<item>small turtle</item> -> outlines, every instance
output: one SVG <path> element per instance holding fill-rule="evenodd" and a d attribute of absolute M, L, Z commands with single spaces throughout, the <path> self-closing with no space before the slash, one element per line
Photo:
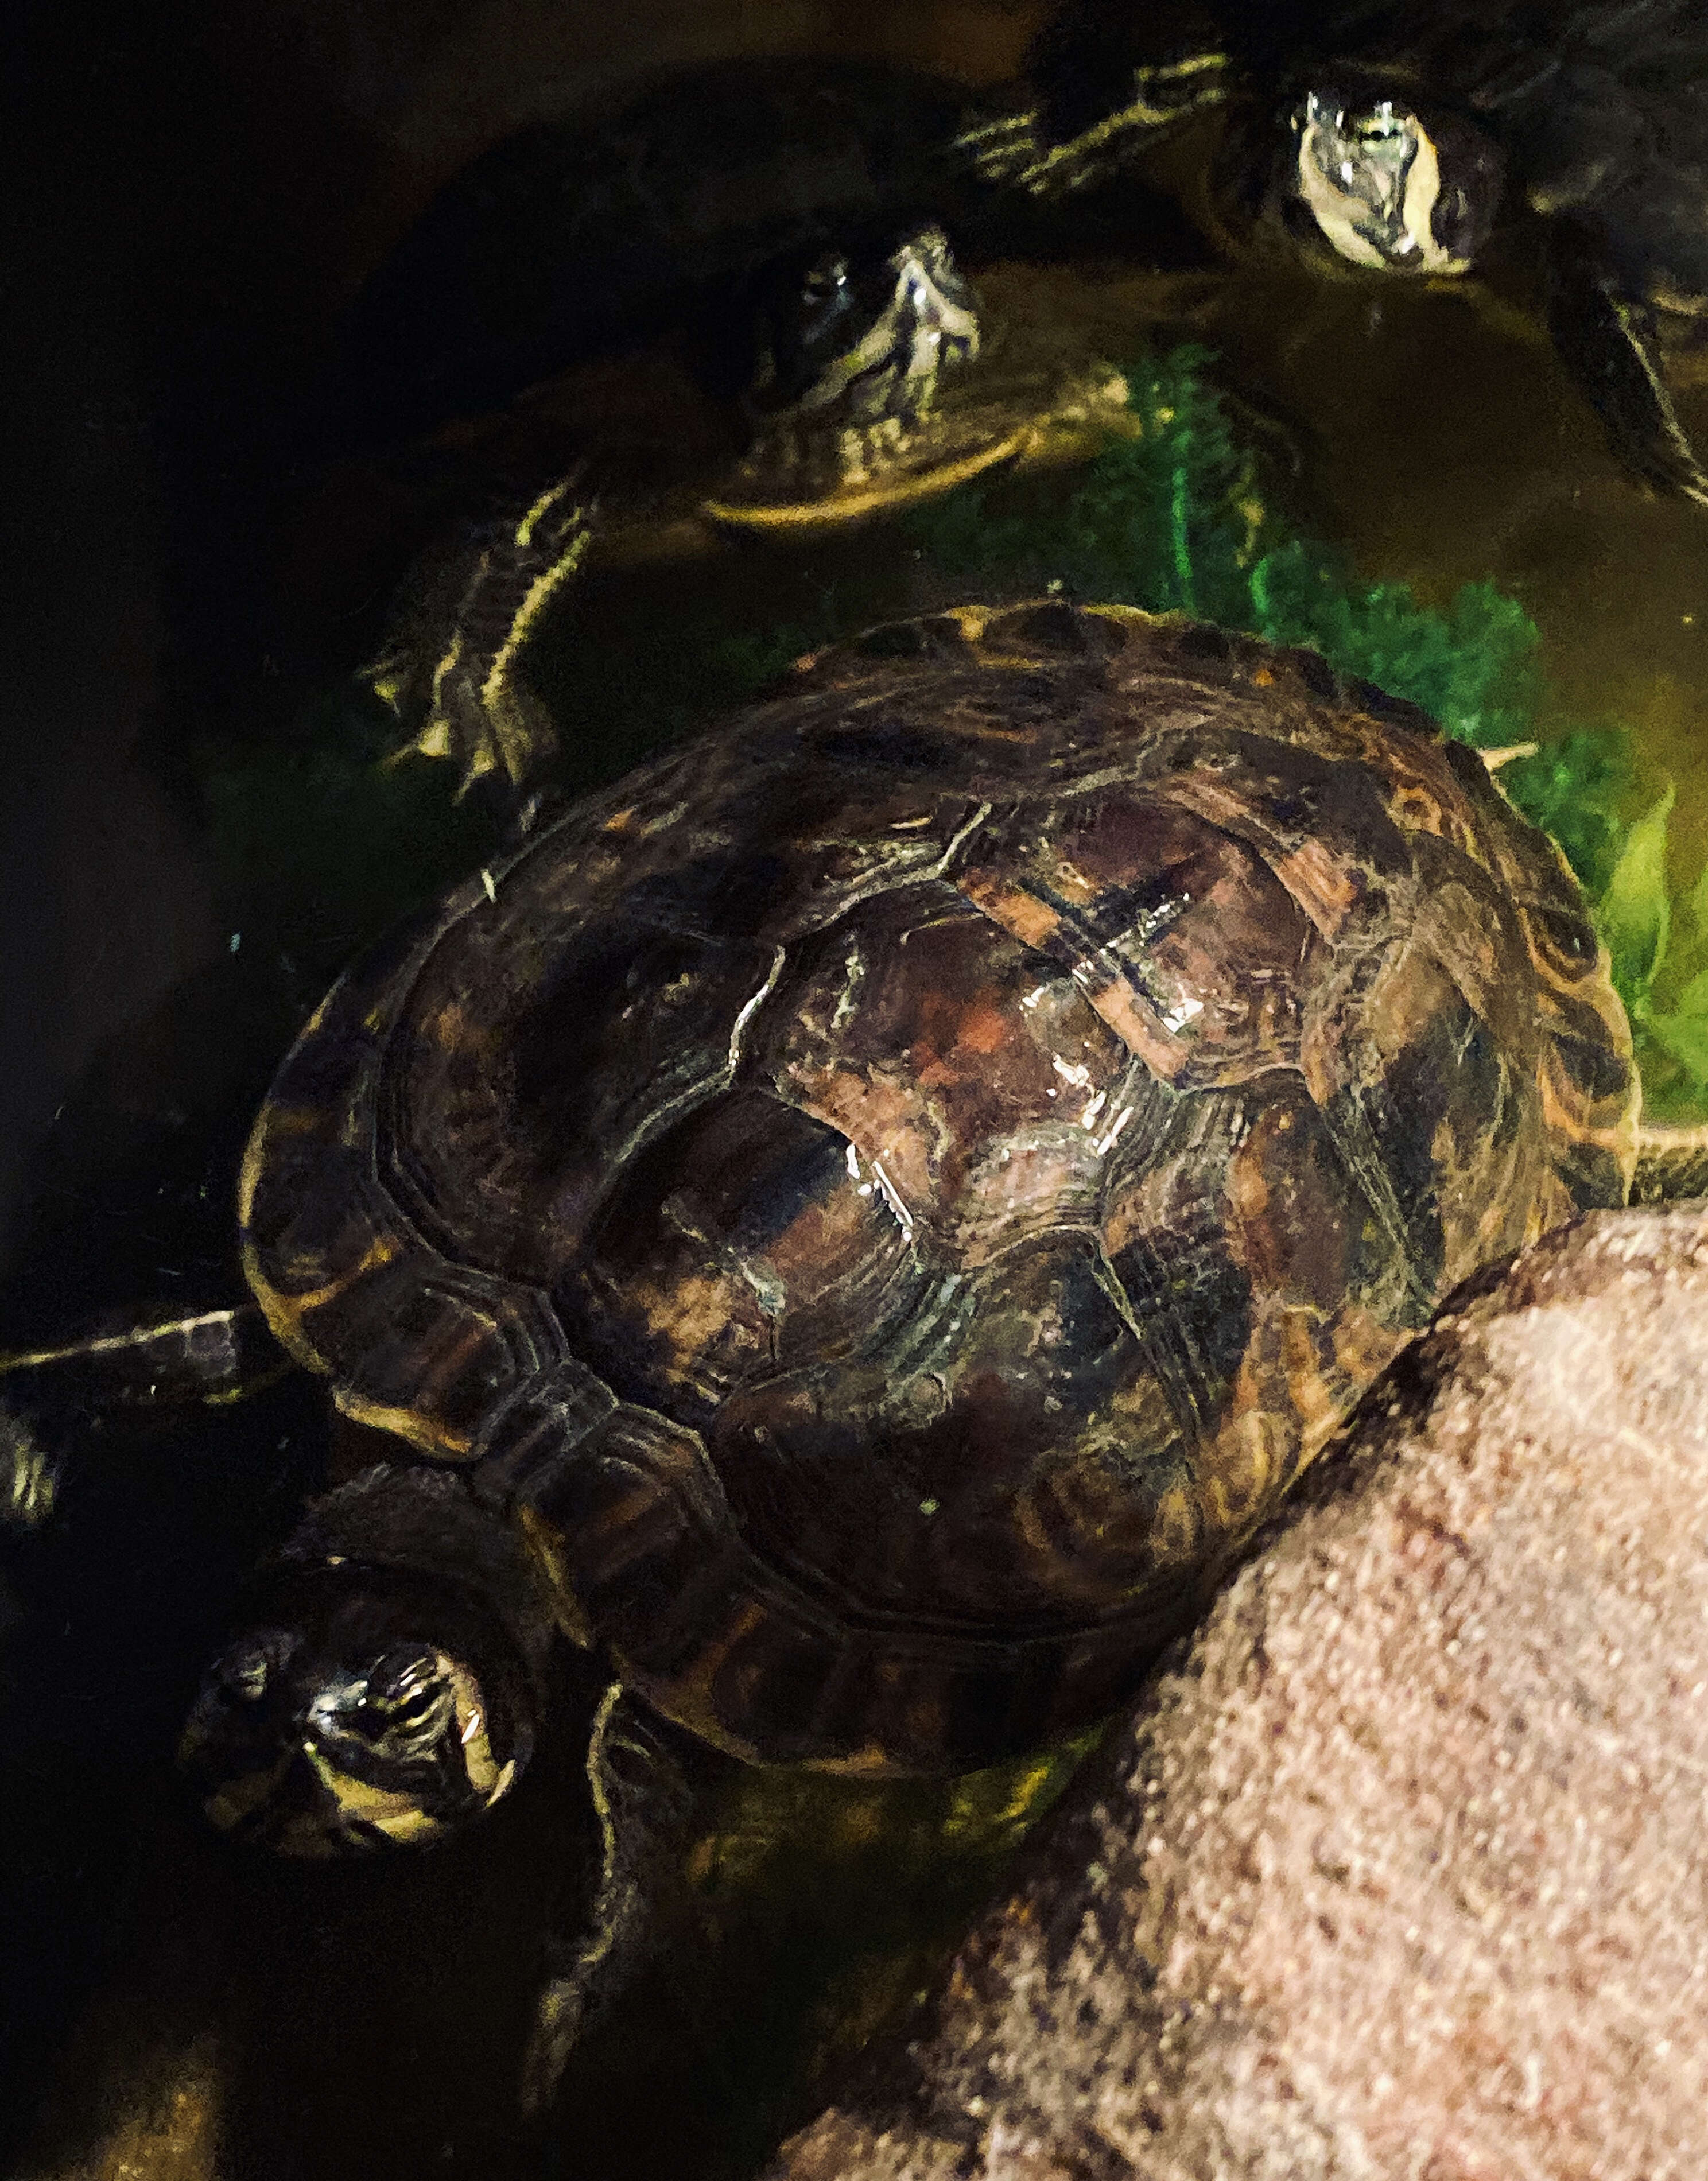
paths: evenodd
<path fill-rule="evenodd" d="M 1036 108 L 976 125 L 963 141 L 991 178 L 1058 199 L 1100 180 L 1194 113 L 1224 105 L 1229 128 L 1215 190 L 1233 225 L 1274 229 L 1337 267 L 1419 279 L 1464 275 L 1504 236 L 1540 257 L 1545 319 L 1561 358 L 1602 416 L 1616 453 L 1637 478 L 1708 506 L 1708 481 L 1676 413 L 1662 358 L 1700 359 L 1708 304 L 1708 14 L 1690 0 L 1515 0 L 1489 7 L 1432 0 L 1401 10 L 1368 0 L 1285 0 L 1278 6 L 1137 9 L 1108 0 L 1071 0 L 1042 33 L 1031 63 Z"/>
<path fill-rule="evenodd" d="M 1628 1026 L 1582 901 L 1557 853 L 1507 807 L 1479 759 L 1369 684 L 1341 682 L 1318 656 L 1129 609 L 1042 602 L 892 623 L 802 662 L 772 697 L 578 804 L 401 928 L 335 986 L 280 1068 L 248 1142 L 237 1212 L 252 1302 L 11 1362 L 14 1407 L 232 1396 L 284 1350 L 386 1455 L 323 1499 L 265 1568 L 191 1714 L 183 1755 L 214 1824 L 292 1854 L 425 1841 L 477 1818 L 511 1789 L 545 1723 L 578 1703 L 605 1861 L 590 1925 L 557 1958 L 529 2062 L 531 2098 L 550 2092 L 584 2008 L 630 1951 L 681 1784 L 667 1745 L 710 1745 L 755 1764 L 897 1774 L 978 1767 L 1092 1720 L 1122 1697 L 1386 1363 L 1460 1281 L 1631 1185 L 1638 1094 Z M 554 1654 L 585 1660 L 578 1698 Z"/>
<path fill-rule="evenodd" d="M 326 451 L 402 444 L 456 417 L 487 413 L 576 363 L 669 335 L 701 383 L 734 398 L 753 378 L 752 324 L 804 284 L 818 290 L 806 337 L 779 362 L 781 398 L 817 373 L 815 349 L 864 310 L 854 286 L 837 281 L 837 265 L 877 268 L 900 239 L 933 226 L 945 230 L 961 260 L 1084 243 L 1082 207 L 1065 223 L 1028 192 L 989 179 L 959 142 L 984 111 L 965 87 L 912 70 L 845 60 L 748 60 L 676 75 L 614 113 L 547 119 L 502 141 L 450 181 L 366 284 L 350 310 L 305 430 Z M 1201 253 L 1159 197 L 1153 240 L 1164 256 L 1179 244 Z M 1121 208 L 1130 241 L 1134 217 L 1130 186 Z"/>
<path fill-rule="evenodd" d="M 586 371 L 557 380 L 486 427 L 458 458 L 480 515 L 459 521 L 423 555 L 405 585 L 380 648 L 362 674 L 400 721 L 400 752 L 448 759 L 523 825 L 549 778 L 556 729 L 528 671 L 533 645 L 589 560 L 664 560 L 698 554 L 716 541 L 814 539 L 946 493 L 981 472 L 1071 461 L 1139 428 L 1123 373 L 1038 327 L 987 328 L 938 228 L 925 227 L 865 265 L 838 252 L 817 260 L 760 318 L 749 384 L 736 411 L 689 399 L 669 362 L 648 354 L 622 358 L 619 411 Z M 578 443 L 588 449 L 565 474 L 551 472 L 552 457 Z M 493 480 L 533 474 L 528 489 L 493 493 Z"/>
<path fill-rule="evenodd" d="M 625 536 L 805 535 L 898 509 L 999 465 L 1086 452 L 1105 430 L 1132 428 L 1118 372 L 1058 351 L 1047 329 L 987 329 L 937 208 L 954 218 L 957 242 L 987 243 L 1003 197 L 946 146 L 967 118 L 966 95 L 931 79 L 867 65 L 785 63 L 678 78 L 611 120 L 542 125 L 502 143 L 445 190 L 357 302 L 323 405 L 326 441 L 437 433 L 389 458 L 446 497 L 446 468 L 487 511 L 429 555 L 368 676 L 403 721 L 405 743 L 522 794 L 540 778 L 553 737 L 518 662 L 541 619 L 582 568 L 590 544 L 622 551 Z M 480 425 L 471 412 L 510 405 Z"/>

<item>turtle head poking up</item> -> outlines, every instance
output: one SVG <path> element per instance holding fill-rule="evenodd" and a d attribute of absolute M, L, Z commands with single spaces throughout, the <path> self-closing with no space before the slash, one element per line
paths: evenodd
<path fill-rule="evenodd" d="M 759 428 L 779 410 L 859 424 L 915 422 L 931 407 L 941 370 L 977 356 L 981 339 L 977 300 L 957 267 L 942 229 L 933 224 L 907 233 L 893 249 L 864 254 L 835 249 L 817 254 L 798 273 L 793 268 L 771 283 L 762 308 L 762 349 L 748 405 Z"/>
<path fill-rule="evenodd" d="M 309 1554 L 294 1539 L 246 1626 L 208 1668 L 185 1727 L 179 1757 L 209 1819 L 220 1830 L 285 1854 L 325 1858 L 393 1845 L 425 1844 L 483 1814 L 512 1786 L 532 1753 L 536 1703 L 529 1664 L 488 1591 L 446 1579 L 433 1566 L 375 1565 L 359 1554 L 328 1550 L 312 1533 Z M 395 1515 L 423 1483 L 442 1500 L 440 1479 L 387 1476 L 392 1488 L 379 1495 Z"/>
<path fill-rule="evenodd" d="M 931 223 L 865 247 L 832 248 L 788 263 L 768 279 L 760 303 L 754 371 L 742 402 L 753 436 L 743 472 L 751 497 L 788 505 L 817 503 L 827 518 L 837 514 L 837 494 L 885 499 L 916 468 L 933 479 L 949 451 L 938 411 L 945 375 L 978 357 L 981 344 L 980 308 L 941 228 Z"/>
<path fill-rule="evenodd" d="M 1357 267 L 1405 273 L 1451 277 L 1469 270 L 1490 235 L 1501 199 L 1504 162 L 1492 140 L 1454 114 L 1415 112 L 1403 88 L 1368 79 L 1313 86 L 1294 103 L 1271 206 L 1296 239 Z"/>

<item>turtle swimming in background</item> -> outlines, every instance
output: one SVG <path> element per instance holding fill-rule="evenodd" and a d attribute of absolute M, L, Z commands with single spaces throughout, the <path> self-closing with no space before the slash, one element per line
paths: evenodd
<path fill-rule="evenodd" d="M 1114 438 L 1141 432 L 1124 373 L 1045 325 L 990 325 L 937 226 L 883 241 L 869 261 L 832 251 L 772 294 L 755 324 L 749 378 L 738 403 L 711 406 L 685 401 L 682 378 L 654 354 L 622 357 L 616 417 L 609 380 L 592 389 L 589 373 L 567 374 L 461 439 L 457 463 L 473 506 L 429 544 L 401 588 L 381 645 L 362 674 L 400 721 L 400 749 L 453 761 L 465 786 L 483 780 L 502 809 L 531 823 L 529 792 L 547 788 L 556 737 L 550 710 L 529 675 L 538 638 L 590 560 L 662 560 L 746 538 L 811 544 L 839 529 L 942 495 L 980 473 L 1082 460 Z M 568 447 L 578 450 L 567 473 L 552 467 Z"/>
<path fill-rule="evenodd" d="M 510 1791 L 549 1724 L 582 1737 L 605 1858 L 589 1925 L 555 1952 L 526 2076 L 533 2104 L 550 2095 L 586 2010 L 631 1960 L 697 1746 L 760 1764 L 864 1773 L 954 1772 L 1067 1735 L 1120 1701 L 1387 1363 L 1457 1284 L 1586 1208 L 1625 1200 L 1638 1146 L 1630 1032 L 1581 897 L 1559 854 L 1424 715 L 1301 652 L 1136 610 L 1043 601 L 893 622 L 804 661 L 766 698 L 559 814 L 357 961 L 306 1025 L 255 1119 L 235 1208 L 250 1300 L 8 1361 L 7 1404 L 57 1444 L 92 1409 L 232 1399 L 283 1358 L 319 1378 L 382 1458 L 319 1499 L 256 1578 L 188 1720 L 182 1759 L 214 1824 L 290 1854 L 395 1852 L 473 1822 Z"/>
<path fill-rule="evenodd" d="M 1211 185 L 1219 218 L 1231 229 L 1285 234 L 1308 254 L 1345 270 L 1416 279 L 1457 277 L 1474 269 L 1495 240 L 1537 257 L 1546 324 L 1561 358 L 1601 415 L 1618 457 L 1637 478 L 1708 506 L 1708 479 L 1675 411 L 1668 372 L 1701 371 L 1708 316 L 1708 13 L 1694 0 L 1422 0 L 1403 8 L 1364 0 L 1275 0 L 1275 4 L 1138 7 L 1125 0 L 1070 0 L 1041 34 L 1029 64 L 1034 105 L 974 126 L 964 142 L 989 177 L 1058 202 L 1104 180 L 1196 113 L 1224 108 L 1224 147 Z"/>
<path fill-rule="evenodd" d="M 967 112 L 966 94 L 928 77 L 866 65 L 782 62 L 676 78 L 611 119 L 544 124 L 502 143 L 446 188 L 357 299 L 318 402 L 322 446 L 356 448 L 458 523 L 425 555 L 368 676 L 399 713 L 406 744 L 456 760 L 467 781 L 496 773 L 502 792 L 532 782 L 550 743 L 550 724 L 517 663 L 592 549 L 622 551 L 624 538 L 811 536 L 933 496 L 995 467 L 1089 453 L 1109 431 L 1136 429 L 1119 373 L 1077 352 L 1053 328 L 987 325 L 958 257 L 1011 235 L 1026 194 L 992 189 L 950 145 Z"/>
<path fill-rule="evenodd" d="M 863 308 L 848 268 L 876 268 L 904 238 L 935 227 L 964 266 L 997 256 L 1083 250 L 1090 213 L 1081 202 L 1066 220 L 1030 192 L 988 178 L 958 141 L 985 110 L 967 87 L 916 71 L 865 62 L 748 58 L 675 75 L 620 108 L 545 119 L 502 140 L 446 185 L 354 299 L 300 430 L 305 455 L 396 446 L 458 417 L 485 414 L 577 363 L 668 335 L 700 382 L 733 399 L 753 380 L 753 323 L 804 286 L 817 291 L 811 335 L 780 361 L 776 396 L 788 399 L 790 373 L 814 375 L 815 347 Z M 1127 246 L 1171 263 L 1182 248 L 1197 262 L 1202 249 L 1166 199 L 1121 179 L 1108 216 Z"/>

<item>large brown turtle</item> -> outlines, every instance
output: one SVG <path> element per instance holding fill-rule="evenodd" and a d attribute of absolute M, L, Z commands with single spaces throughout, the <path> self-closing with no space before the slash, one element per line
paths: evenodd
<path fill-rule="evenodd" d="M 640 1908 L 635 1879 L 655 1786 L 621 1759 L 682 1734 L 757 1763 L 901 1773 L 973 1768 L 1090 1721 L 1118 1701 L 1390 1358 L 1462 1280 L 1631 1184 L 1638 1096 L 1627 1024 L 1581 899 L 1559 856 L 1424 715 L 1301 653 L 1123 608 L 1044 602 L 893 623 L 803 662 L 774 696 L 569 810 L 401 930 L 338 983 L 285 1062 L 253 1129 L 240 1190 L 245 1267 L 270 1333 L 387 1455 L 322 1500 L 261 1576 L 190 1718 L 185 1754 L 216 1823 L 292 1852 L 429 1839 L 504 1794 L 562 1692 L 561 1638 L 601 1666 L 588 1770 L 606 1847 L 599 1904 L 547 1993 L 531 2081 L 543 2092 Z M 82 1351 L 133 1382 L 232 1390 L 254 1367 L 252 1308 Z"/>

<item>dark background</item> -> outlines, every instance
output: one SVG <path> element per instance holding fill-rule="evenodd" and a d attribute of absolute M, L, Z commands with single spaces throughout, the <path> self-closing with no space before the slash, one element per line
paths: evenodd
<path fill-rule="evenodd" d="M 8 670 L 0 721 L 0 864 L 5 941 L 0 988 L 0 1267 L 14 1245 L 32 1157 L 53 1115 L 103 1041 L 146 1017 L 170 986 L 224 946 L 191 812 L 162 788 L 174 752 L 247 703 L 233 637 L 246 627 L 245 518 L 269 488 L 268 420 L 319 354 L 336 312 L 439 185 L 487 145 L 543 113 L 592 107 L 671 67 L 742 52 L 860 52 L 987 80 L 1013 69 L 1041 8 L 1031 0 L 871 0 L 857 11 L 830 0 L 643 0 L 619 9 L 576 0 L 229 0 L 125 10 L 30 0 L 10 46 L 13 113 L 5 233 L 5 620 Z"/>

